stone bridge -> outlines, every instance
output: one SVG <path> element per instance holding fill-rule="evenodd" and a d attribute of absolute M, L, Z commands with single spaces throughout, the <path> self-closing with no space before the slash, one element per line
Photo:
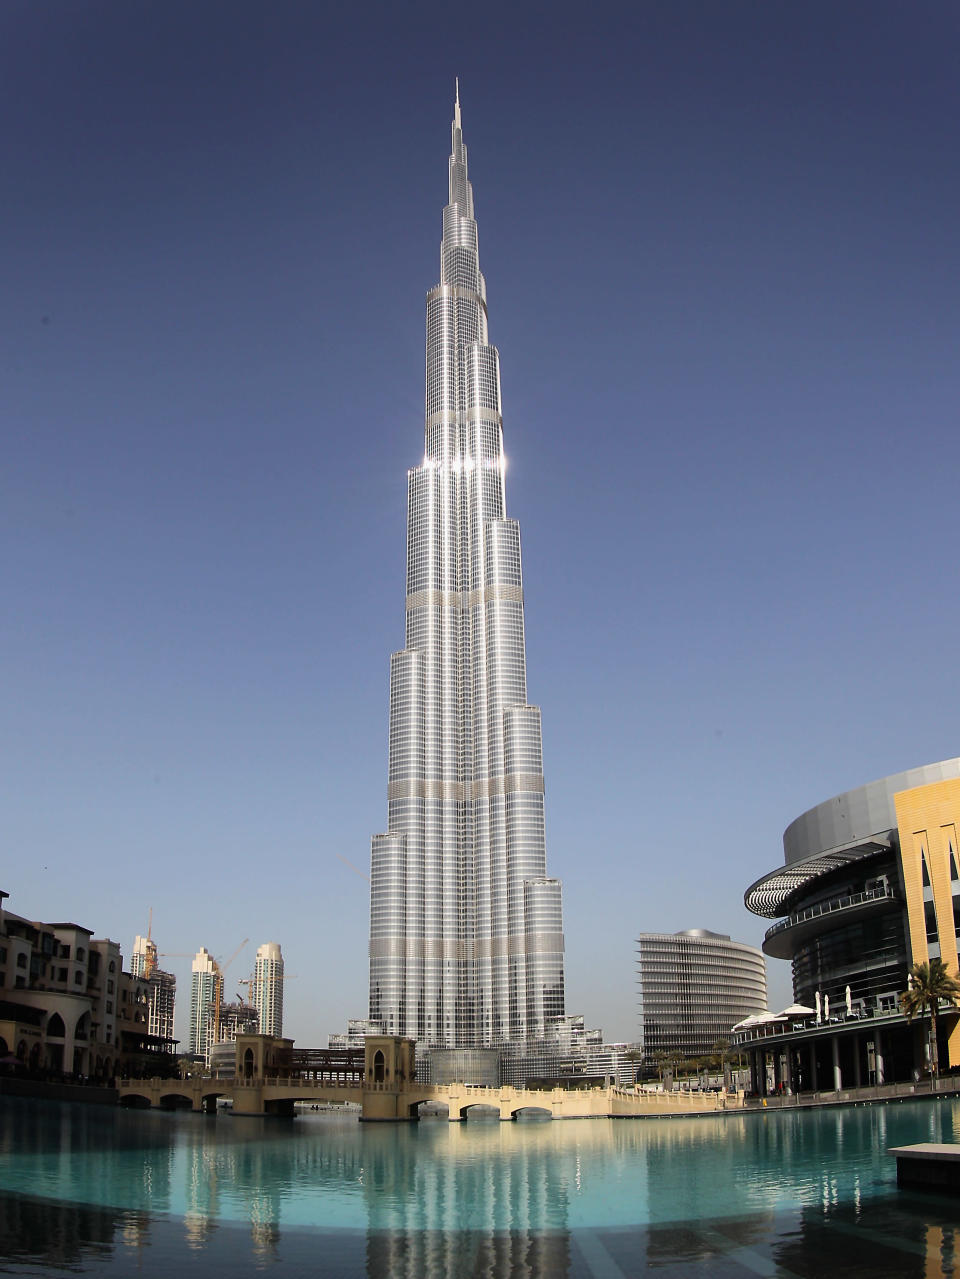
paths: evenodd
<path fill-rule="evenodd" d="M 364 1121 L 409 1121 L 417 1119 L 425 1103 L 446 1107 L 450 1122 L 465 1120 L 471 1108 L 481 1106 L 497 1110 L 501 1120 L 515 1120 L 522 1111 L 543 1113 L 557 1119 L 696 1114 L 743 1108 L 743 1094 L 718 1093 L 652 1093 L 617 1087 L 524 1089 L 507 1086 L 485 1087 L 462 1084 L 426 1085 L 415 1082 L 413 1042 L 384 1036 L 367 1038 L 363 1060 L 350 1070 L 339 1069 L 340 1078 L 324 1078 L 319 1067 L 311 1078 L 302 1073 L 270 1075 L 271 1059 L 264 1047 L 265 1036 L 245 1036 L 238 1038 L 236 1076 L 230 1080 L 208 1076 L 180 1079 L 118 1080 L 119 1104 L 190 1108 L 194 1111 L 215 1111 L 219 1098 L 231 1103 L 234 1115 L 294 1115 L 296 1103 L 332 1105 L 350 1103 L 358 1105 Z M 313 1055 L 319 1060 L 323 1049 Z"/>

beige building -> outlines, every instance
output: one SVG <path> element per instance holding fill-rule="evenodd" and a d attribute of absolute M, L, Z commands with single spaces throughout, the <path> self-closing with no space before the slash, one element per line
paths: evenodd
<path fill-rule="evenodd" d="M 148 1034 L 146 982 L 123 971 L 119 944 L 107 939 L 94 939 L 91 930 L 72 922 L 41 923 L 10 912 L 2 905 L 8 894 L 0 892 L 0 1059 L 5 1058 L 7 1067 L 47 1076 L 105 1080 L 120 1073 L 163 1072 L 171 1066 L 173 1042 Z"/>

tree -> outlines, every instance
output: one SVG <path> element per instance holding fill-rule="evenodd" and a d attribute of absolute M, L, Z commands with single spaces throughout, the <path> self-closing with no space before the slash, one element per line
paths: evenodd
<path fill-rule="evenodd" d="M 901 1006 L 910 1022 L 918 1014 L 923 1018 L 929 1008 L 931 1020 L 931 1065 L 934 1078 L 938 1074 L 937 1012 L 941 1001 L 952 1007 L 960 1006 L 960 982 L 950 974 L 940 957 L 926 962 L 919 962 L 912 965 L 908 980 L 908 989 L 901 996 Z"/>

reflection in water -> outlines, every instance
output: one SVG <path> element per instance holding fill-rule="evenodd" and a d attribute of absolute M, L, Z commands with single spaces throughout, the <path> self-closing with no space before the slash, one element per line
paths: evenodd
<path fill-rule="evenodd" d="M 923 1279 L 957 1279 L 960 1269 L 957 1247 L 958 1229 L 954 1222 L 956 1204 L 936 1196 L 919 1200 L 913 1195 L 894 1195 L 862 1201 L 859 1206 L 843 1202 L 825 1212 L 806 1208 L 799 1215 L 795 1229 L 776 1242 L 771 1254 L 779 1268 L 802 1279 L 820 1279 L 825 1269 L 834 1274 L 907 1275 Z"/>
<path fill-rule="evenodd" d="M 0 1098 L 0 1258 L 42 1276 L 71 1270 L 118 1276 L 256 1275 L 281 1264 L 287 1274 L 433 1279 L 440 1276 L 541 1279 L 664 1270 L 671 1274 L 777 1272 L 813 1277 L 828 1269 L 959 1279 L 954 1204 L 897 1191 L 888 1146 L 921 1140 L 952 1140 L 960 1124 L 960 1101 L 735 1116 L 647 1120 L 390 1125 L 359 1125 L 354 1118 L 310 1117 L 293 1122 L 51 1105 Z"/>
<path fill-rule="evenodd" d="M 393 1279 L 419 1279 L 423 1276 L 465 1274 L 477 1277 L 511 1275 L 540 1279 L 569 1274 L 568 1195 L 564 1162 L 554 1157 L 560 1152 L 562 1123 L 501 1123 L 497 1121 L 465 1124 L 424 1123 L 413 1140 L 395 1126 L 371 1126 L 364 1131 L 364 1186 L 368 1211 L 367 1272 L 370 1277 L 389 1275 Z"/>

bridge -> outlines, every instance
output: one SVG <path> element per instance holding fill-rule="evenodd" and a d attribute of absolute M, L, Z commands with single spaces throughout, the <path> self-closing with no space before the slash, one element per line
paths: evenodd
<path fill-rule="evenodd" d="M 722 1093 L 653 1093 L 615 1086 L 531 1089 L 506 1086 L 488 1087 L 463 1084 L 430 1085 L 416 1083 L 412 1041 L 388 1036 L 367 1036 L 365 1049 L 351 1055 L 343 1050 L 314 1050 L 293 1054 L 291 1041 L 270 1040 L 267 1036 L 239 1036 L 234 1077 L 195 1076 L 182 1079 L 121 1079 L 116 1083 L 120 1104 L 214 1111 L 219 1100 L 230 1102 L 234 1116 L 294 1115 L 297 1103 L 324 1105 L 357 1104 L 362 1121 L 409 1121 L 418 1119 L 422 1105 L 446 1107 L 450 1122 L 464 1121 L 474 1106 L 496 1110 L 501 1120 L 515 1120 L 522 1112 L 537 1112 L 555 1119 L 700 1114 L 743 1108 L 743 1095 Z"/>

